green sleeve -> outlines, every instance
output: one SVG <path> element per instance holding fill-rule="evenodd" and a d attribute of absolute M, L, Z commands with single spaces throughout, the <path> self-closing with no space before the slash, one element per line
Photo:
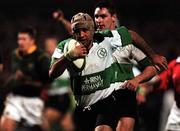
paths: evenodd
<path fill-rule="evenodd" d="M 118 28 L 117 29 L 117 30 L 121 37 L 122 43 L 123 45 L 121 46 L 125 46 L 129 44 L 132 44 L 132 39 L 130 34 L 127 28 L 123 26 L 122 26 Z"/>
<path fill-rule="evenodd" d="M 73 38 L 69 38 L 69 39 L 64 40 L 58 43 L 57 47 L 55 48 L 61 50 L 63 52 L 65 44 Z M 51 59 L 51 64 L 49 65 L 52 65 L 55 61 L 56 63 L 57 58 L 56 58 L 52 56 Z M 55 49 L 55 51 L 56 51 L 56 50 Z"/>

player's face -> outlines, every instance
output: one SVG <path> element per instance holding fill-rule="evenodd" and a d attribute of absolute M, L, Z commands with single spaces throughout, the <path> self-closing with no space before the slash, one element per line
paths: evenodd
<path fill-rule="evenodd" d="M 74 32 L 75 39 L 81 43 L 88 49 L 89 49 L 89 47 L 92 43 L 94 31 L 92 30 L 90 30 L 86 28 L 78 28 L 80 29 L 76 29 Z"/>
<path fill-rule="evenodd" d="M 57 40 L 52 38 L 49 38 L 45 40 L 45 51 L 51 56 L 53 53 L 57 45 L 58 41 Z"/>
<path fill-rule="evenodd" d="M 26 33 L 19 33 L 18 36 L 18 40 L 17 41 L 19 50 L 25 53 L 27 53 L 30 48 L 34 43 L 34 39 L 33 39 Z"/>
<path fill-rule="evenodd" d="M 112 30 L 115 29 L 115 15 L 110 14 L 110 13 L 107 8 L 99 8 L 99 7 L 95 9 L 94 15 L 95 21 L 97 28 L 97 30 L 103 30 L 108 29 Z"/>

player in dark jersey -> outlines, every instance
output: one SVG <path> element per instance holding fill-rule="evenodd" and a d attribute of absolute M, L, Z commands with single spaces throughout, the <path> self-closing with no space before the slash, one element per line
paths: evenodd
<path fill-rule="evenodd" d="M 49 77 L 48 76 L 48 71 L 50 62 L 49 59 L 43 51 L 39 49 L 38 48 L 36 44 L 36 31 L 33 27 L 29 26 L 24 28 L 23 28 L 18 32 L 17 39 L 18 47 L 12 53 L 12 57 L 11 66 L 12 72 L 11 79 L 9 82 L 9 87 L 10 85 L 12 89 L 11 91 L 6 98 L 5 107 L 1 122 L 2 123 L 1 127 L 1 131 L 13 131 L 16 129 L 17 125 L 21 124 L 29 128 L 29 130 L 37 131 L 41 130 L 40 126 L 42 123 L 42 112 L 44 108 L 44 103 L 42 99 L 40 97 L 42 91 L 50 81 Z"/>

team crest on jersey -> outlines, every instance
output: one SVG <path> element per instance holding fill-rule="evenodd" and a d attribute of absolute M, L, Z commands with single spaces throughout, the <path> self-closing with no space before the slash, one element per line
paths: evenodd
<path fill-rule="evenodd" d="M 97 52 L 98 57 L 103 58 L 105 58 L 107 55 L 107 50 L 104 48 L 100 48 Z"/>

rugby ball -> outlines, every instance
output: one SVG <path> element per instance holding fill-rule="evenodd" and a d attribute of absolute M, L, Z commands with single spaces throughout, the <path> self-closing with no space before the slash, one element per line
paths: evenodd
<path fill-rule="evenodd" d="M 72 61 L 72 64 L 74 65 L 72 65 L 74 69 L 78 71 L 82 71 L 84 69 L 85 65 L 85 57 L 81 58 L 79 58 L 75 60 Z M 80 43 L 74 39 L 72 39 L 66 43 L 64 49 L 64 53 L 67 53 L 68 51 L 69 50 L 74 49 L 76 45 L 79 45 Z"/>

